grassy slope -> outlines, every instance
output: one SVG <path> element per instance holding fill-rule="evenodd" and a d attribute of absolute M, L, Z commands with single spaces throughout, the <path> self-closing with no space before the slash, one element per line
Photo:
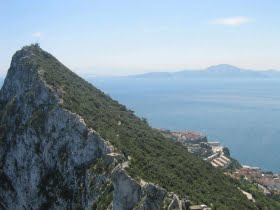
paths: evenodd
<path fill-rule="evenodd" d="M 58 61 L 54 57 L 38 48 L 34 47 L 28 47 L 37 55 L 31 62 L 44 70 L 43 76 L 47 83 L 57 89 L 63 90 L 63 107 L 82 116 L 88 125 L 100 133 L 102 137 L 109 141 L 126 155 L 132 156 L 132 164 L 129 173 L 135 177 L 140 177 L 148 181 L 160 184 L 163 187 L 170 191 L 176 192 L 182 196 L 188 195 L 193 202 L 198 203 L 213 204 L 215 208 L 220 209 L 255 209 L 254 205 L 248 201 L 244 195 L 234 186 L 233 181 L 223 175 L 221 171 L 214 169 L 208 164 L 188 153 L 186 149 L 164 138 L 159 132 L 154 130 L 144 121 L 135 116 L 132 111 L 127 110 L 125 106 L 121 105 L 69 70 Z"/>

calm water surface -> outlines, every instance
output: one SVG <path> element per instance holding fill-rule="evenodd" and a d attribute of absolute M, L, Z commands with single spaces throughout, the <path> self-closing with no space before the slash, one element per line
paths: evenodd
<path fill-rule="evenodd" d="M 280 79 L 177 79 L 171 78 L 167 79 L 135 78 L 96 78 L 91 82 L 115 99 L 124 104 L 130 109 L 134 110 L 138 116 L 147 118 L 152 127 L 165 128 L 173 130 L 190 130 L 203 132 L 207 135 L 209 140 L 219 141 L 230 148 L 232 156 L 238 159 L 243 164 L 262 167 L 264 169 L 280 172 Z"/>

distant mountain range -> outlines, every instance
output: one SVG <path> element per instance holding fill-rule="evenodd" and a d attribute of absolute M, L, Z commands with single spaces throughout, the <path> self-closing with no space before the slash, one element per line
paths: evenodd
<path fill-rule="evenodd" d="M 191 69 L 173 72 L 152 72 L 141 74 L 134 75 L 130 75 L 127 77 L 149 78 L 176 78 L 180 77 L 189 78 L 280 78 L 280 71 L 276 70 L 261 70 L 245 69 L 237 67 L 232 65 L 226 64 L 221 64 L 217 65 L 211 66 L 205 69 Z M 4 78 L 0 76 L 0 87 L 2 86 L 4 82 Z M 83 76 L 88 80 L 89 80 L 93 78 L 92 76 Z"/>
<path fill-rule="evenodd" d="M 235 66 L 230 65 L 226 64 L 221 64 L 219 65 L 211 66 L 205 69 L 190 70 L 186 70 L 175 72 L 154 72 L 136 75 L 135 75 L 131 77 L 151 78 L 158 77 L 156 78 L 176 77 L 180 77 L 201 78 L 251 78 L 249 77 L 258 78 L 262 78 L 266 77 L 269 78 L 276 77 L 280 77 L 280 71 L 274 70 L 261 70 L 242 69 Z"/>

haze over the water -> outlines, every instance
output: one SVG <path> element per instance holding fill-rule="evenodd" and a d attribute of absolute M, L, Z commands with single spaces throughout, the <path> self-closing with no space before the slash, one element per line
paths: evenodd
<path fill-rule="evenodd" d="M 177 71 L 183 69 L 198 69 L 221 63 L 226 63 L 252 69 L 280 69 L 280 47 L 279 36 L 280 2 L 271 0 L 263 1 L 245 1 L 241 0 L 229 1 L 212 0 L 209 4 L 201 0 L 180 0 L 170 1 L 154 0 L 130 1 L 126 0 L 92 1 L 88 0 L 82 1 L 42 1 L 29 0 L 25 1 L 6 1 L 1 3 L 0 10 L 0 21 L 2 29 L 0 35 L 0 76 L 5 74 L 10 62 L 11 55 L 24 45 L 37 42 L 45 49 L 51 52 L 65 64 L 78 73 L 84 75 L 120 75 L 137 74 L 152 71 Z"/>

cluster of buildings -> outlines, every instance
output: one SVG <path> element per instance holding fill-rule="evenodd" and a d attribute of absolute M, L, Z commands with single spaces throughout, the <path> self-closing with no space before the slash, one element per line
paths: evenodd
<path fill-rule="evenodd" d="M 209 161 L 213 167 L 217 168 L 218 167 L 226 168 L 229 164 L 230 166 L 231 161 L 230 159 L 226 157 L 223 153 L 215 153 L 215 154 L 207 158 L 206 160 L 210 160 Z"/>
<path fill-rule="evenodd" d="M 207 142 L 207 137 L 204 135 L 200 133 L 189 131 L 185 131 L 187 132 L 171 132 L 173 136 L 177 138 L 177 140 L 185 143 L 198 144 L 202 142 Z"/>
<path fill-rule="evenodd" d="M 224 153 L 224 147 L 219 143 L 221 142 L 208 142 L 209 146 L 210 146 L 213 153 L 214 154 L 208 157 L 203 159 L 211 163 L 212 166 L 216 168 L 219 167 L 226 168 L 231 162 L 231 161 Z"/>
<path fill-rule="evenodd" d="M 206 136 L 200 133 L 189 131 L 181 132 L 175 131 L 177 132 L 170 131 L 170 134 L 175 141 L 179 141 L 181 143 L 187 148 L 189 152 L 197 155 L 202 157 L 206 157 L 212 154 L 212 152 L 210 146 L 208 145 L 208 141 Z"/>
<path fill-rule="evenodd" d="M 193 153 L 198 154 L 202 157 L 204 157 L 204 160 L 210 162 L 212 166 L 216 168 L 219 167 L 225 168 L 229 165 L 230 165 L 231 161 L 224 153 L 224 146 L 222 146 L 220 142 L 214 141 L 216 142 L 208 142 L 207 137 L 199 133 L 188 131 L 190 132 L 172 132 L 172 133 L 177 139 L 179 141 L 185 145 L 187 147 L 189 152 Z"/>
<path fill-rule="evenodd" d="M 198 154 L 206 161 L 210 162 L 212 166 L 216 168 L 220 167 L 225 168 L 231 164 L 231 160 L 224 153 L 224 146 L 222 146 L 220 142 L 214 141 L 216 142 L 208 142 L 207 137 L 199 133 L 191 132 L 172 132 L 173 135 L 177 137 L 177 140 L 181 142 L 187 147 L 189 152 L 193 153 Z"/>
<path fill-rule="evenodd" d="M 201 133 L 190 131 L 178 132 L 180 131 L 173 131 L 165 130 L 161 129 L 160 131 L 167 137 L 172 138 L 173 140 L 181 142 L 188 150 L 189 152 L 197 155 L 201 157 L 206 161 L 210 162 L 212 166 L 216 168 L 219 167 L 225 168 L 229 165 L 231 164 L 231 160 L 224 153 L 224 148 L 221 144 L 220 142 L 208 142 L 207 137 Z"/>
<path fill-rule="evenodd" d="M 243 178 L 252 182 L 256 183 L 261 191 L 262 189 L 265 194 L 271 194 L 271 193 L 280 195 L 280 174 L 274 174 L 271 172 L 265 172 L 263 171 L 258 167 L 243 166 L 243 167 L 239 169 L 232 173 L 226 173 L 226 175 L 230 175 L 234 178 L 239 179 Z"/>

